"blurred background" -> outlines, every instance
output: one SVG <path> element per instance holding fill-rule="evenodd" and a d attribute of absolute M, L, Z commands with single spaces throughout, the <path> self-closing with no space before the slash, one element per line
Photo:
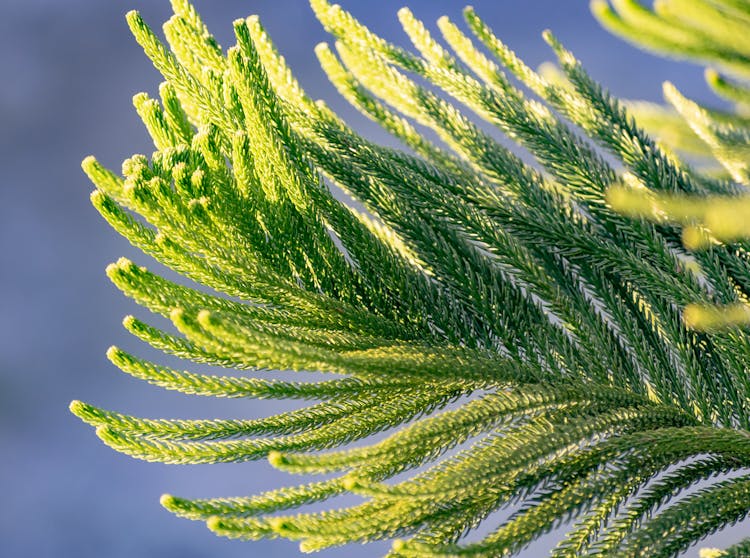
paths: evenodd
<path fill-rule="evenodd" d="M 136 8 L 155 29 L 169 17 L 169 1 L 121 0 L 4 0 L 0 22 L 0 323 L 0 556 L 100 558 L 298 556 L 297 545 L 287 542 L 244 543 L 216 538 L 201 524 L 179 519 L 159 507 L 158 498 L 164 492 L 190 497 L 239 496 L 294 482 L 265 463 L 211 466 L 168 466 L 135 461 L 101 445 L 91 429 L 67 412 L 70 400 L 79 399 L 122 412 L 153 417 L 263 416 L 281 407 L 270 402 L 208 401 L 159 390 L 120 373 L 103 356 L 111 343 L 148 357 L 151 352 L 127 335 L 120 323 L 124 314 L 145 314 L 116 290 L 104 276 L 104 266 L 123 255 L 150 266 L 151 262 L 114 233 L 89 205 L 88 194 L 92 188 L 80 169 L 80 161 L 90 153 L 115 171 L 131 153 L 151 153 L 152 148 L 130 101 L 141 90 L 155 94 L 160 78 L 129 34 L 123 15 Z M 586 0 L 474 0 L 475 9 L 532 68 L 552 57 L 539 33 L 548 27 L 581 58 L 590 73 L 619 97 L 660 100 L 661 82 L 668 79 L 697 101 L 716 103 L 703 83 L 701 67 L 672 62 L 643 53 L 604 32 L 589 14 Z M 223 47 L 231 44 L 231 20 L 256 12 L 310 95 L 323 98 L 365 135 L 386 143 L 385 135 L 341 101 L 318 67 L 312 48 L 327 37 L 304 0 L 214 0 L 195 3 Z M 395 12 L 406 0 L 370 2 L 339 0 L 376 32 L 404 44 Z M 415 15 L 431 24 L 444 13 L 460 21 L 463 1 L 407 0 Z M 375 556 L 385 545 L 330 550 L 322 556 Z M 741 525 L 709 540 L 718 546 L 740 538 Z M 552 540 L 538 542 L 532 555 L 542 555 Z"/>

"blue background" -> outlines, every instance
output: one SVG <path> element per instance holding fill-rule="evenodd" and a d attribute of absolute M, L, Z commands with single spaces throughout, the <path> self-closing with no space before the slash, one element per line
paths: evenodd
<path fill-rule="evenodd" d="M 142 89 L 154 93 L 160 79 L 131 37 L 122 16 L 136 7 L 156 29 L 169 15 L 168 1 L 4 0 L 0 22 L 0 317 L 0 556 L 99 558 L 297 556 L 297 545 L 281 541 L 244 543 L 216 538 L 201 524 L 175 518 L 157 504 L 161 492 L 196 497 L 245 495 L 293 481 L 264 463 L 185 467 L 143 463 L 111 451 L 66 410 L 70 399 L 80 399 L 116 410 L 153 417 L 261 416 L 283 406 L 258 402 L 212 402 L 161 391 L 119 373 L 103 354 L 112 343 L 149 357 L 149 351 L 126 334 L 119 323 L 124 314 L 145 315 L 109 283 L 102 270 L 121 255 L 152 265 L 112 231 L 88 204 L 90 186 L 79 167 L 80 159 L 92 153 L 112 169 L 133 152 L 149 153 L 153 150 L 131 104 L 131 96 Z M 522 0 L 475 0 L 474 6 L 499 35 L 533 67 L 552 57 L 539 33 L 549 27 L 582 59 L 591 73 L 619 96 L 659 100 L 661 80 L 669 79 L 699 101 L 715 102 L 703 83 L 700 67 L 667 61 L 639 51 L 602 31 L 590 15 L 586 1 Z M 197 2 L 197 6 L 223 46 L 231 44 L 231 21 L 256 12 L 311 95 L 324 98 L 366 135 L 387 142 L 383 134 L 341 101 L 318 67 L 312 49 L 317 42 L 328 39 L 304 0 Z M 341 1 L 376 32 L 405 44 L 395 13 L 403 2 Z M 463 2 L 410 0 L 414 14 L 431 24 L 443 13 L 460 22 Z M 332 550 L 324 556 L 377 555 L 382 546 Z M 738 539 L 744 527 L 738 526 L 713 540 L 718 544 Z M 548 538 L 535 547 L 537 552 L 550 545 Z"/>

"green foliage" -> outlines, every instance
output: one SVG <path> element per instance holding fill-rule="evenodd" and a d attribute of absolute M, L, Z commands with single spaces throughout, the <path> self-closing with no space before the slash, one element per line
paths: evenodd
<path fill-rule="evenodd" d="M 651 128 L 671 149 L 720 163 L 721 170 L 712 172 L 730 183 L 747 185 L 749 179 L 747 161 L 750 154 L 750 90 L 746 80 L 750 72 L 750 45 L 743 30 L 750 24 L 750 3 L 721 0 L 666 0 L 655 2 L 653 12 L 630 0 L 613 1 L 614 11 L 606 1 L 597 0 L 591 6 L 606 27 L 641 45 L 674 56 L 705 60 L 716 66 L 706 70 L 706 81 L 715 93 L 735 105 L 733 111 L 727 112 L 707 109 L 684 97 L 672 83 L 664 83 L 664 94 L 670 105 L 668 109 L 640 104 L 633 106 L 637 121 Z M 747 247 L 741 240 L 750 237 L 750 198 L 741 191 L 725 192 L 736 195 L 707 199 L 692 192 L 653 192 L 640 187 L 639 181 L 631 181 L 630 188 L 615 189 L 608 198 L 612 206 L 624 212 L 658 221 L 669 221 L 683 225 L 683 239 L 686 246 L 698 250 L 716 242 L 735 243 L 738 250 L 746 251 Z M 723 323 L 748 323 L 750 319 L 742 306 L 731 307 L 725 314 L 702 313 L 698 307 L 689 310 L 688 317 L 693 326 L 710 328 Z"/>
<path fill-rule="evenodd" d="M 134 11 L 127 18 L 136 39 L 164 77 L 159 101 L 139 93 L 133 101 L 158 151 L 125 160 L 121 177 L 87 157 L 82 168 L 96 186 L 91 202 L 114 229 L 159 262 L 207 289 L 179 285 L 122 258 L 107 269 L 108 276 L 127 296 L 171 321 L 177 331 L 165 331 L 129 316 L 123 324 L 133 335 L 170 355 L 221 368 L 260 372 L 263 376 L 202 374 L 168 368 L 112 347 L 107 356 L 126 373 L 166 389 L 204 396 L 309 400 L 308 407 L 256 420 L 158 420 L 138 418 L 75 401 L 70 408 L 112 448 L 143 460 L 171 463 L 239 462 L 262 459 L 289 473 L 330 475 L 326 479 L 245 497 L 196 499 L 164 495 L 161 504 L 179 516 L 202 521 L 221 536 L 246 539 L 282 537 L 299 541 L 303 552 L 376 539 L 395 539 L 390 556 L 504 556 L 520 552 L 539 536 L 564 524 L 569 529 L 553 556 L 674 556 L 708 534 L 745 518 L 750 511 L 750 339 L 742 328 L 750 286 L 745 229 L 720 230 L 710 211 L 746 206 L 748 125 L 742 113 L 750 95 L 742 83 L 711 71 L 709 80 L 719 94 L 741 104 L 737 113 L 710 112 L 666 87 L 675 114 L 644 103 L 622 103 L 600 87 L 550 33 L 545 34 L 561 67 L 555 71 L 533 72 L 470 9 L 465 10 L 466 23 L 488 54 L 446 17 L 437 22 L 448 50 L 405 8 L 398 15 L 417 52 L 406 51 L 373 34 L 337 5 L 311 0 L 316 16 L 336 38 L 336 53 L 324 44 L 315 49 L 323 68 L 343 96 L 405 144 L 401 150 L 363 139 L 324 104 L 305 95 L 255 17 L 234 21 L 236 44 L 224 53 L 186 0 L 173 0 L 174 15 L 164 26 L 168 49 Z M 744 76 L 750 68 L 750 51 L 742 32 L 750 22 L 750 4 L 739 0 L 662 1 L 654 14 L 632 0 L 593 3 L 604 24 L 652 48 L 709 61 Z M 327 500 L 347 492 L 362 496 L 362 503 L 330 512 L 293 512 L 303 505 Z M 504 507 L 510 514 L 481 540 L 466 543 L 462 536 Z M 714 157 L 727 171 L 718 177 L 684 163 L 684 152 Z M 475 122 L 478 117 L 497 128 L 534 158 L 528 164 Z M 705 240 L 690 254 L 680 241 L 695 228 Z M 269 370 L 297 370 L 297 382 L 266 378 Z M 332 195 L 338 187 L 367 209 L 361 213 Z M 748 541 L 740 543 L 714 555 L 744 556 Z M 323 382 L 304 375 L 309 372 L 333 374 Z M 513 83 L 508 74 L 540 99 L 533 99 Z M 728 321 L 720 306 L 741 314 Z M 641 116 L 658 140 L 638 126 Z M 428 140 L 422 129 L 432 130 L 440 142 Z M 725 23 L 740 32 L 718 33 Z"/>

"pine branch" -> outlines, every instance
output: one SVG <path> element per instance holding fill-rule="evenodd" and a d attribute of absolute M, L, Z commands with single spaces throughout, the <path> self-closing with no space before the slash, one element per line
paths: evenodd
<path fill-rule="evenodd" d="M 112 347 L 107 357 L 126 374 L 169 390 L 212 397 L 308 400 L 301 409 L 254 419 L 144 419 L 77 401 L 70 407 L 108 446 L 139 459 L 168 463 L 240 462 L 263 459 L 287 473 L 339 476 L 234 499 L 162 496 L 162 505 L 179 516 L 204 522 L 219 535 L 240 539 L 289 538 L 307 552 L 375 539 L 395 539 L 390 556 L 503 556 L 516 554 L 551 529 L 569 526 L 553 556 L 673 556 L 707 535 L 748 516 L 750 455 L 750 338 L 747 206 L 748 92 L 750 6 L 743 0 L 663 0 L 650 9 L 632 0 L 594 1 L 593 11 L 608 28 L 650 49 L 717 64 L 706 76 L 716 93 L 739 104 L 735 112 L 704 108 L 666 84 L 671 110 L 616 99 L 590 77 L 572 53 L 546 32 L 561 69 L 533 72 L 468 8 L 465 22 L 489 55 L 445 16 L 437 22 L 447 48 L 406 8 L 397 15 L 416 53 L 379 38 L 338 5 L 312 0 L 313 10 L 337 43 L 315 48 L 323 70 L 345 98 L 409 149 L 383 147 L 362 137 L 321 101 L 308 97 L 256 17 L 234 21 L 235 45 L 223 52 L 190 3 L 172 0 L 174 14 L 164 26 L 165 45 L 135 11 L 126 16 L 134 36 L 165 79 L 157 99 L 139 93 L 132 101 L 157 149 L 151 157 L 136 154 L 124 162 L 121 177 L 88 157 L 82 167 L 96 187 L 91 202 L 114 229 L 152 258 L 206 289 L 171 282 L 124 258 L 109 266 L 106 274 L 128 298 L 171 321 L 175 331 L 165 331 L 129 315 L 122 323 L 130 333 L 165 354 L 233 371 L 205 375 L 159 365 Z M 298 508 L 347 493 L 358 495 L 364 502 L 334 511 L 298 512 Z M 462 540 L 495 511 L 513 505 L 517 508 L 479 542 Z M 719 178 L 684 163 L 687 151 L 724 166 Z M 532 156 L 528 163 L 503 146 L 477 119 L 508 137 Z M 296 371 L 299 381 L 250 376 L 248 371 L 271 376 L 274 370 Z M 338 187 L 367 210 L 355 210 L 332 195 Z M 739 556 L 748 549 L 745 540 L 716 555 Z M 334 374 L 331 379 L 311 380 L 308 372 Z M 437 142 L 424 138 L 422 127 L 435 131 Z"/>

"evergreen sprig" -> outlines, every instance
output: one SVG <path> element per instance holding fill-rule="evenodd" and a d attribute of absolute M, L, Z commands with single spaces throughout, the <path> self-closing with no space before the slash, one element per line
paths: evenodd
<path fill-rule="evenodd" d="M 237 498 L 162 497 L 162 505 L 179 516 L 203 521 L 220 536 L 247 539 L 282 537 L 299 541 L 303 552 L 378 539 L 395 539 L 389 556 L 504 556 L 520 552 L 537 537 L 567 522 L 568 530 L 553 556 L 672 556 L 750 512 L 750 337 L 738 326 L 750 321 L 747 222 L 748 91 L 750 3 L 738 0 L 663 0 L 652 11 L 632 0 L 594 1 L 593 9 L 606 26 L 653 49 L 715 63 L 735 77 L 709 71 L 708 80 L 720 95 L 740 104 L 737 112 L 720 113 L 698 106 L 669 85 L 664 90 L 674 110 L 614 98 L 588 75 L 572 53 L 546 32 L 560 69 L 535 71 L 523 63 L 469 7 L 463 15 L 477 43 L 445 16 L 437 24 L 448 49 L 406 8 L 398 15 L 416 53 L 377 37 L 337 4 L 311 0 L 313 10 L 337 43 L 315 48 L 322 67 L 344 98 L 402 142 L 405 149 L 387 148 L 365 139 L 299 86 L 256 17 L 234 21 L 236 44 L 224 53 L 187 0 L 172 0 L 174 14 L 164 26 L 167 47 L 134 11 L 126 17 L 136 39 L 164 77 L 157 100 L 138 93 L 133 104 L 157 146 L 152 156 L 133 155 L 116 175 L 89 157 L 82 166 L 96 187 L 91 201 L 112 227 L 150 257 L 208 289 L 177 284 L 123 258 L 108 267 L 107 275 L 128 297 L 171 321 L 176 331 L 166 331 L 130 316 L 123 324 L 135 336 L 167 354 L 224 369 L 334 374 L 331 379 L 285 381 L 241 375 L 200 374 L 152 363 L 113 347 L 107 357 L 125 373 L 166 389 L 213 397 L 311 400 L 301 409 L 255 420 L 145 419 L 73 401 L 71 408 L 110 447 L 140 459 L 169 463 L 217 463 L 264 459 L 288 473 L 333 475 L 328 479 Z M 295 513 L 296 508 L 346 493 L 361 495 L 363 503 L 332 511 Z M 480 541 L 464 542 L 463 536 L 501 507 L 514 511 Z M 528 163 L 503 146 L 477 119 L 494 126 L 534 157 Z M 726 170 L 718 174 L 687 165 L 685 152 L 718 161 Z M 364 206 L 360 212 L 332 195 L 336 187 Z M 714 555 L 741 556 L 749 548 L 747 540 Z M 345 447 L 379 432 L 388 432 L 380 441 Z M 433 130 L 440 142 L 428 140 L 422 128 Z"/>

